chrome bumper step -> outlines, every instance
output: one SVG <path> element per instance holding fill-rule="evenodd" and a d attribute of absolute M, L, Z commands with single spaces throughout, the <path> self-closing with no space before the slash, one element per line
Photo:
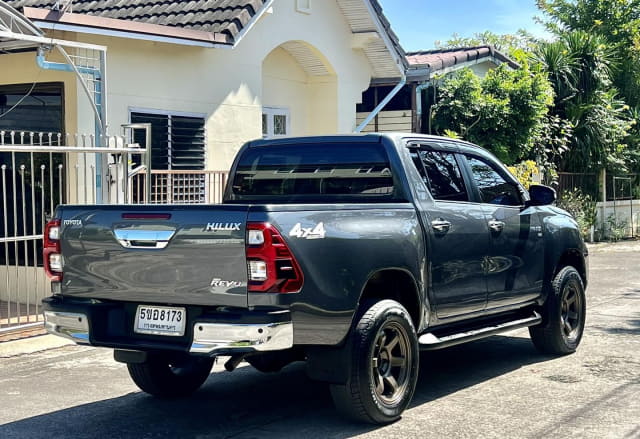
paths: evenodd
<path fill-rule="evenodd" d="M 542 320 L 541 316 L 535 311 L 532 316 L 472 330 L 439 337 L 432 333 L 428 333 L 422 334 L 419 338 L 420 350 L 435 350 L 491 336 L 499 333 L 540 324 Z"/>

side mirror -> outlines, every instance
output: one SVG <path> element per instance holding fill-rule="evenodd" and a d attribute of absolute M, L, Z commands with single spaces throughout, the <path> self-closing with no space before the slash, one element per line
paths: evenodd
<path fill-rule="evenodd" d="M 531 185 L 529 189 L 530 199 L 526 204 L 525 207 L 534 206 L 540 206 L 549 205 L 556 201 L 556 191 L 548 186 L 540 185 Z"/>

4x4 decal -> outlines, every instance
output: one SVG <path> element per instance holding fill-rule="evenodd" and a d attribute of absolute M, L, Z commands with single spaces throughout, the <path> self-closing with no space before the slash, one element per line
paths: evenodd
<path fill-rule="evenodd" d="M 301 223 L 297 223 L 289 232 L 289 236 L 292 237 L 307 239 L 324 239 L 326 234 L 323 223 L 321 222 L 314 227 L 305 228 L 301 227 Z"/>

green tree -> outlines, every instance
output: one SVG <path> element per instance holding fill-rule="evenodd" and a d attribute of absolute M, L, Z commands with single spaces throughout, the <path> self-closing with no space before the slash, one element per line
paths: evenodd
<path fill-rule="evenodd" d="M 545 120 L 549 107 L 553 102 L 553 92 L 543 72 L 530 70 L 526 62 L 520 69 L 511 70 L 504 64 L 491 71 L 482 79 L 477 76 L 469 69 L 464 69 L 454 75 L 444 79 L 438 90 L 437 102 L 433 109 L 433 120 L 435 131 L 442 134 L 446 130 L 457 132 L 462 138 L 487 148 L 508 164 L 534 156 L 536 143 L 545 127 Z"/>
<path fill-rule="evenodd" d="M 611 163 L 618 163 L 621 158 L 628 164 L 639 163 L 637 159 L 640 151 L 640 129 L 638 115 L 640 111 L 640 0 L 538 0 L 538 6 L 545 14 L 547 28 L 562 39 L 569 35 L 588 35 L 599 38 L 609 55 L 616 62 L 608 62 L 610 83 L 600 88 L 603 100 L 612 107 L 614 113 L 622 106 L 626 104 L 632 109 L 624 117 L 633 121 L 626 131 L 627 135 L 624 141 L 628 148 L 621 147 L 619 152 L 611 157 Z M 612 118 L 617 130 L 622 128 L 614 122 L 618 119 Z M 579 129 L 577 136 L 582 135 Z M 607 112 L 606 117 L 612 116 Z M 618 92 L 614 92 L 614 87 Z"/>
<path fill-rule="evenodd" d="M 606 40 L 599 35 L 581 31 L 563 32 L 555 42 L 541 42 L 535 52 L 535 57 L 546 72 L 555 92 L 555 100 L 550 114 L 571 123 L 573 135 L 567 152 L 558 164 L 562 170 L 573 171 L 599 170 L 604 166 L 624 167 L 626 146 L 625 140 L 632 125 L 627 106 L 617 95 L 617 90 L 611 80 L 612 70 L 616 65 L 616 53 L 606 44 Z"/>

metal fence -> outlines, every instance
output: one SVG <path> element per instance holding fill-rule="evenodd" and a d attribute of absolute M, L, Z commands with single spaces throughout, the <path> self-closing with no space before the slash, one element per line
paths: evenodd
<path fill-rule="evenodd" d="M 229 172 L 221 171 L 186 171 L 164 170 L 151 170 L 151 192 L 149 201 L 140 189 L 144 186 L 146 175 L 134 174 L 131 178 L 131 199 L 133 203 L 172 204 L 214 204 L 221 203 Z"/>
<path fill-rule="evenodd" d="M 127 144 L 125 136 L 114 136 L 96 140 L 93 136 L 65 135 L 49 133 L 37 133 L 0 131 L 0 335 L 5 331 L 41 324 L 42 319 L 40 301 L 50 293 L 50 284 L 42 268 L 42 240 L 45 221 L 59 203 L 75 203 L 94 204 L 98 198 L 98 178 L 107 183 L 106 192 L 110 200 L 127 200 L 128 185 L 124 167 L 129 154 L 146 154 L 151 148 Z M 98 176 L 96 171 L 98 162 L 111 164 L 101 167 L 107 170 L 104 175 Z"/>
<path fill-rule="evenodd" d="M 577 191 L 584 195 L 589 195 L 596 204 L 598 218 L 594 227 L 597 239 L 613 239 L 632 238 L 638 236 L 640 220 L 640 174 L 617 174 L 602 171 L 601 173 L 559 173 L 557 192 L 560 200 L 570 197 L 570 193 Z"/>
<path fill-rule="evenodd" d="M 569 192 L 572 192 L 578 190 L 585 195 L 589 195 L 594 200 L 598 200 L 600 191 L 599 184 L 599 175 L 595 173 L 578 173 L 558 172 L 557 195 L 560 199 Z"/>

